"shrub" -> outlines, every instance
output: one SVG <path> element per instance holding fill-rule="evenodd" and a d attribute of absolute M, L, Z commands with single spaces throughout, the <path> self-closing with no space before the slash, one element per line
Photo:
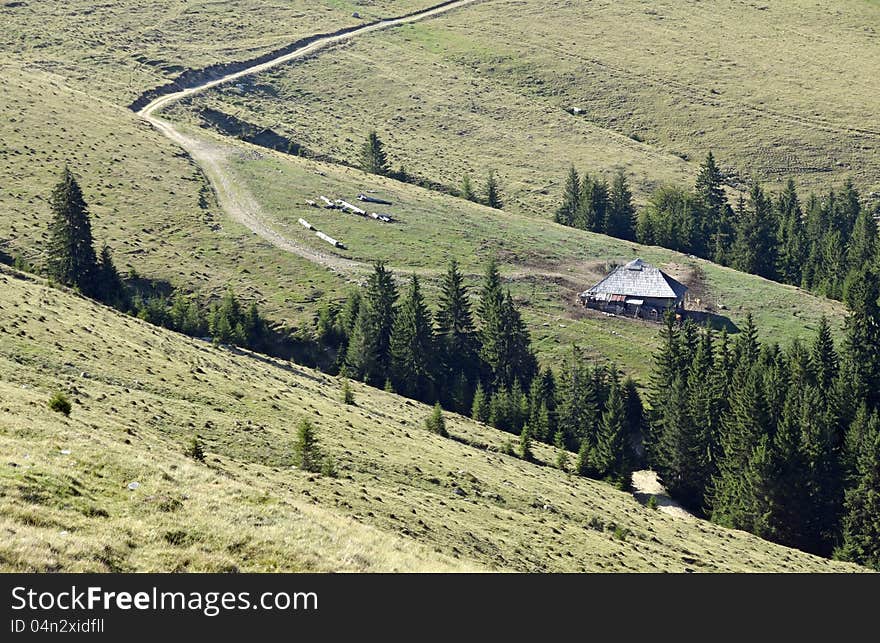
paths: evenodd
<path fill-rule="evenodd" d="M 651 495 L 653 496 L 650 496 L 646 504 L 646 506 L 650 509 L 655 510 L 658 508 L 658 504 L 656 496 Z"/>
<path fill-rule="evenodd" d="M 355 401 L 354 394 L 351 388 L 348 378 L 344 378 L 342 386 L 342 397 L 344 404 L 349 405 L 354 405 Z"/>
<path fill-rule="evenodd" d="M 190 446 L 184 451 L 185 455 L 199 462 L 205 462 L 205 456 L 203 447 L 200 441 L 197 437 L 194 437 L 191 442 Z"/>
<path fill-rule="evenodd" d="M 308 418 L 302 418 L 298 426 L 296 437 L 294 444 L 294 462 L 296 466 L 303 470 L 310 472 L 319 472 L 322 465 L 322 459 L 314 426 Z"/>
<path fill-rule="evenodd" d="M 163 537 L 167 543 L 173 546 L 185 546 L 192 540 L 191 536 L 184 530 L 173 530 L 165 533 Z"/>
<path fill-rule="evenodd" d="M 533 456 L 530 429 L 527 424 L 523 429 L 520 436 L 520 457 L 526 461 L 533 461 Z"/>
<path fill-rule="evenodd" d="M 436 403 L 430 416 L 426 419 L 425 423 L 428 430 L 434 433 L 444 437 L 448 436 L 441 407 L 439 403 Z"/>
<path fill-rule="evenodd" d="M 337 475 L 335 464 L 335 460 L 330 456 L 325 456 L 323 460 L 321 467 L 321 475 L 335 478 Z"/>
<path fill-rule="evenodd" d="M 65 394 L 59 391 L 56 391 L 49 400 L 48 405 L 50 409 L 56 412 L 61 413 L 66 416 L 69 416 L 72 409 L 71 403 Z"/>

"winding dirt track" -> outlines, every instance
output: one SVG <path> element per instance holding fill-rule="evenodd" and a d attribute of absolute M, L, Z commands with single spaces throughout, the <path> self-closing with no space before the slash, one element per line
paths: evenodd
<path fill-rule="evenodd" d="M 218 86 L 313 54 L 328 47 L 355 37 L 401 25 L 429 19 L 485 0 L 459 0 L 441 4 L 404 17 L 389 19 L 341 34 L 318 39 L 296 50 L 273 59 L 185 89 L 156 98 L 136 113 L 143 118 L 169 139 L 184 149 L 203 170 L 215 191 L 220 205 L 231 218 L 280 249 L 290 252 L 335 271 L 350 272 L 365 268 L 364 264 L 329 253 L 324 253 L 295 242 L 272 229 L 266 221 L 272 220 L 266 216 L 259 203 L 234 177 L 227 164 L 231 149 L 217 143 L 182 132 L 172 122 L 158 118 L 155 114 L 161 109 L 189 96 L 197 94 Z"/>

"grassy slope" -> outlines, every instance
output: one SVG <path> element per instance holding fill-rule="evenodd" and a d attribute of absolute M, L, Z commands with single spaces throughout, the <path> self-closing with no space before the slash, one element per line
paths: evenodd
<path fill-rule="evenodd" d="M 599 1 L 589 3 L 493 0 L 428 22 L 408 26 L 354 42 L 315 59 L 262 74 L 254 81 L 265 90 L 239 94 L 222 88 L 198 100 L 277 129 L 309 147 L 353 160 L 353 141 L 360 141 L 369 127 L 376 127 L 388 142 L 393 160 L 418 173 L 456 186 L 465 171 L 481 175 L 492 165 L 501 172 L 512 207 L 546 216 L 556 202 L 565 168 L 570 162 L 594 172 L 623 168 L 633 179 L 640 199 L 660 182 L 692 183 L 697 163 L 710 148 L 745 181 L 751 174 L 771 182 L 792 175 L 807 187 L 828 187 L 850 177 L 866 191 L 880 188 L 880 160 L 874 152 L 880 133 L 872 117 L 880 80 L 868 71 L 880 67 L 880 48 L 874 26 L 880 18 L 879 6 L 856 1 L 755 3 Z M 574 105 L 586 111 L 579 117 L 564 112 Z"/>
<path fill-rule="evenodd" d="M 357 171 L 274 154 L 254 155 L 254 147 L 234 147 L 232 169 L 263 204 L 284 235 L 326 251 L 325 246 L 295 223 L 300 215 L 346 241 L 350 250 L 341 254 L 366 262 L 379 258 L 388 260 L 402 273 L 413 268 L 435 274 L 454 255 L 472 275 L 478 274 L 490 252 L 499 251 L 515 292 L 525 304 L 539 351 L 549 360 L 577 341 L 595 355 L 613 359 L 632 374 L 644 374 L 656 334 L 655 326 L 583 314 L 571 305 L 574 293 L 596 280 L 608 263 L 641 255 L 681 276 L 699 266 L 714 305 L 725 304 L 735 324 L 751 309 L 769 336 L 781 341 L 806 332 L 823 313 L 840 323 L 842 307 L 789 288 L 656 248 L 646 248 L 509 213 L 498 213 L 470 203 L 390 181 L 381 181 Z M 272 318 L 296 326 L 310 324 L 318 301 L 341 298 L 349 289 L 348 279 L 361 277 L 334 274 L 289 253 L 280 252 L 222 214 L 201 172 L 172 145 L 124 109 L 103 102 L 91 103 L 83 94 L 64 88 L 45 75 L 17 72 L 0 80 L 0 88 L 9 99 L 0 104 L 0 116 L 11 121 L 0 156 L 0 175 L 8 189 L 0 192 L 0 239 L 9 240 L 9 250 L 38 262 L 50 215 L 47 197 L 65 161 L 78 172 L 93 214 L 95 238 L 112 246 L 120 268 L 134 267 L 141 274 L 212 293 L 230 283 L 246 297 L 260 301 Z M 390 209 L 403 223 L 389 226 L 305 207 L 304 201 L 325 192 L 352 198 L 360 191 L 380 187 L 398 204 Z"/>
<path fill-rule="evenodd" d="M 125 110 L 65 87 L 56 75 L 9 66 L 0 73 L 0 116 L 7 124 L 0 156 L 0 240 L 8 241 L 11 251 L 38 261 L 49 217 L 47 195 L 65 161 L 78 172 L 93 212 L 97 241 L 110 243 L 122 268 L 132 266 L 145 275 L 214 293 L 230 282 L 243 295 L 260 301 L 272 317 L 298 327 L 310 323 L 317 301 L 340 298 L 349 287 L 345 277 L 327 272 L 302 259 L 278 251 L 220 213 L 200 171 L 173 146 Z M 343 227 L 330 230 L 350 243 L 350 255 L 365 261 L 386 257 L 400 269 L 435 270 L 456 254 L 471 272 L 478 272 L 489 251 L 499 250 L 514 291 L 527 306 L 526 313 L 543 357 L 553 358 L 573 340 L 585 345 L 593 354 L 616 360 L 630 372 L 644 374 L 656 328 L 626 321 L 584 316 L 571 305 L 573 293 L 595 280 L 608 263 L 640 254 L 678 274 L 693 272 L 687 263 L 702 270 L 709 298 L 736 322 L 752 309 L 770 336 L 782 341 L 804 332 L 823 312 L 840 321 L 841 307 L 797 291 L 659 250 L 634 247 L 625 243 L 485 209 L 406 186 L 393 185 L 412 214 L 404 213 L 405 225 L 391 227 L 348 219 Z M 334 186 L 316 171 L 341 177 L 338 190 L 352 196 L 365 185 L 361 174 L 289 159 L 278 167 L 243 160 L 236 165 L 248 186 L 263 199 L 285 234 L 304 236 L 294 217 L 306 212 L 320 224 L 325 214 L 290 206 Z M 398 47 L 422 41 L 432 72 L 441 73 L 455 57 L 444 50 L 477 46 L 466 39 L 444 38 L 461 18 L 453 16 L 355 42 L 346 52 L 398 42 Z M 322 81 L 321 69 L 341 69 L 340 52 L 330 52 L 302 66 L 289 67 L 282 75 L 316 69 L 303 91 Z M 356 109 L 329 101 L 323 107 L 334 110 L 333 123 L 343 123 L 372 103 L 358 99 Z M 492 2 L 460 12 L 482 21 L 489 6 L 504 11 L 504 3 Z M 388 87 L 384 102 L 394 105 L 405 88 Z M 344 156 L 352 156 L 361 134 L 343 143 Z M 440 82 L 419 98 L 449 94 Z M 472 72 L 478 90 L 492 74 Z M 626 138 L 610 135 L 627 149 L 640 145 Z M 521 133 L 514 132 L 504 144 L 514 150 Z M 523 100 L 523 119 L 533 118 L 529 100 Z M 376 68 L 385 68 L 392 55 L 379 56 Z M 553 126 L 547 135 L 558 141 L 560 128 Z M 505 114 L 485 108 L 475 116 Z M 417 121 L 429 120 L 430 110 L 423 109 Z M 510 83 L 493 80 L 489 87 L 507 87 Z M 449 156 L 437 156 L 440 161 L 455 167 Z M 484 142 L 486 153 L 501 153 Z M 555 200 L 556 186 L 545 198 Z M 51 48 L 36 48 L 47 56 Z M 306 235 L 306 243 L 321 243 Z M 458 99 L 450 94 L 448 107 Z M 498 130 L 479 129 L 486 135 Z"/>
<path fill-rule="evenodd" d="M 48 197 L 65 162 L 77 173 L 93 216 L 93 231 L 98 243 L 107 242 L 115 251 L 117 265 L 124 270 L 133 266 L 140 274 L 206 292 L 217 292 L 230 282 L 245 296 L 261 301 L 273 297 L 267 308 L 299 322 L 306 320 L 305 306 L 326 291 L 340 288 L 339 280 L 296 257 L 281 253 L 227 219 L 217 206 L 211 189 L 200 170 L 176 147 L 129 111 L 102 101 L 92 103 L 87 96 L 64 87 L 42 73 L 11 72 L 0 76 L 0 88 L 5 98 L 0 104 L 0 119 L 10 124 L 4 128 L 4 144 L 0 150 L 0 240 L 8 242 L 8 251 L 39 264 L 50 215 Z"/>
<path fill-rule="evenodd" d="M 416 10 L 432 5 L 431 0 L 379 0 L 367 3 L 345 0 L 219 0 L 163 0 L 145 3 L 132 0 L 119 0 L 97 4 L 83 0 L 24 2 L 19 6 L 0 5 L 0 19 L 5 27 L 0 33 L 0 50 L 20 65 L 56 74 L 75 87 L 126 105 L 141 92 L 175 77 L 186 68 L 201 68 L 217 63 L 249 59 L 314 33 L 325 32 L 360 23 L 352 14 L 357 11 L 364 22 Z"/>
<path fill-rule="evenodd" d="M 456 258 L 476 288 L 490 253 L 499 253 L 503 272 L 523 305 L 541 356 L 548 362 L 555 361 L 575 341 L 595 355 L 614 360 L 629 373 L 646 376 L 658 326 L 586 312 L 575 304 L 576 293 L 598 280 L 610 264 L 640 256 L 682 278 L 693 287 L 693 295 L 739 326 L 751 311 L 766 338 L 784 343 L 795 337 L 810 338 L 820 316 L 827 315 L 836 328 L 842 323 L 843 308 L 839 303 L 809 295 L 805 292 L 660 248 L 644 246 L 569 228 L 515 213 L 494 211 L 479 205 L 349 169 L 269 152 L 234 155 L 230 168 L 252 194 L 258 194 L 277 231 L 300 244 L 368 264 L 377 258 L 388 262 L 400 277 L 414 270 L 425 278 L 430 293 L 449 259 Z M 390 225 L 305 204 L 322 194 L 354 200 L 357 193 L 374 190 L 395 204 L 375 208 L 392 214 L 400 220 Z M 345 243 L 347 250 L 333 250 L 296 222 L 301 217 Z"/>
<path fill-rule="evenodd" d="M 698 521 L 677 519 L 638 505 L 634 498 L 600 483 L 565 476 L 556 469 L 528 464 L 497 452 L 506 435 L 459 417 L 448 418 L 453 440 L 430 435 L 421 427 L 428 408 L 382 392 L 354 385 L 357 406 L 339 405 L 339 382 L 318 373 L 218 348 L 163 331 L 4 269 L 0 273 L 0 446 L 5 455 L 0 472 L 0 519 L 6 535 L 0 544 L 0 570 L 443 570 L 464 569 L 654 571 L 711 570 L 846 571 L 855 567 L 827 561 Z M 314 419 L 324 450 L 334 456 L 340 476 L 333 480 L 290 469 L 292 427 L 302 414 Z M 70 419 L 49 411 L 45 402 L 56 388 L 68 391 L 75 404 Z M 180 455 L 194 432 L 206 443 L 208 462 L 200 465 Z M 553 453 L 539 446 L 537 456 L 546 461 Z M 134 492 L 126 488 L 133 480 L 141 484 Z"/>

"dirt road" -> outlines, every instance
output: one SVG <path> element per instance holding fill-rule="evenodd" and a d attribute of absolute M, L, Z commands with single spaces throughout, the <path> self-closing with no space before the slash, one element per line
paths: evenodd
<path fill-rule="evenodd" d="M 237 181 L 228 166 L 229 149 L 204 137 L 184 133 L 172 122 L 158 118 L 155 114 L 163 108 L 186 97 L 200 93 L 222 84 L 272 68 L 315 53 L 320 50 L 349 39 L 396 26 L 428 19 L 485 0 L 460 0 L 441 4 L 408 16 L 390 19 L 337 35 L 318 39 L 296 50 L 261 63 L 180 91 L 158 97 L 137 112 L 161 133 L 185 150 L 203 170 L 215 191 L 221 207 L 233 219 L 278 248 L 295 254 L 334 271 L 351 272 L 364 268 L 364 264 L 310 248 L 280 234 L 268 225 L 271 218 L 267 217 L 259 203 L 241 183 Z"/>

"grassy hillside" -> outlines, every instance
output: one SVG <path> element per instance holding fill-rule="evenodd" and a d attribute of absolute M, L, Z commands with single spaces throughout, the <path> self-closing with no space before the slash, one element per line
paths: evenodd
<path fill-rule="evenodd" d="M 388 143 L 392 160 L 413 172 L 456 186 L 465 172 L 479 176 L 492 166 L 502 175 L 511 207 L 546 217 L 556 202 L 566 166 L 571 162 L 594 173 L 622 168 L 633 178 L 639 198 L 662 182 L 691 184 L 698 163 L 709 149 L 736 177 L 732 184 L 745 184 L 752 175 L 771 183 L 791 175 L 808 188 L 833 186 L 849 176 L 865 191 L 880 189 L 880 161 L 875 153 L 880 132 L 872 116 L 880 80 L 868 71 L 880 67 L 880 48 L 874 26 L 880 22 L 880 5 L 852 0 L 818 4 L 804 0 L 770 3 L 597 1 L 590 3 L 493 0 L 444 17 L 359 39 L 319 57 L 258 75 L 244 92 L 221 87 L 197 102 L 279 131 L 309 147 L 350 161 L 367 128 L 377 128 Z M 579 116 L 565 111 L 579 107 Z"/>
<path fill-rule="evenodd" d="M 349 244 L 342 255 L 365 264 L 379 258 L 388 259 L 401 274 L 415 269 L 431 280 L 451 256 L 460 258 L 474 283 L 489 253 L 499 252 L 509 283 L 523 305 L 542 359 L 552 361 L 574 341 L 583 345 L 595 356 L 613 359 L 634 375 L 644 374 L 656 336 L 655 326 L 588 313 L 573 304 L 575 293 L 597 279 L 611 264 L 640 255 L 688 282 L 696 299 L 736 325 L 752 310 L 768 337 L 781 341 L 807 334 L 824 313 L 839 327 L 843 308 L 801 292 L 672 253 L 560 227 L 508 212 L 502 213 L 393 182 L 376 182 L 353 170 L 254 152 L 254 148 L 231 146 L 227 166 L 240 178 L 236 188 L 256 194 L 268 221 L 282 236 L 329 255 L 334 254 L 295 223 L 303 215 Z M 281 251 L 223 214 L 201 170 L 174 146 L 126 110 L 67 86 L 63 76 L 11 63 L 0 72 L 0 115 L 8 124 L 0 154 L 0 248 L 39 263 L 49 215 L 47 196 L 65 162 L 79 175 L 94 218 L 96 238 L 113 246 L 122 270 L 133 267 L 142 275 L 211 294 L 231 283 L 243 297 L 259 301 L 271 318 L 297 328 L 309 325 L 320 302 L 340 299 L 368 267 L 334 273 L 291 253 Z M 433 73 L 453 68 L 445 48 L 483 50 L 471 41 L 444 37 L 468 15 L 483 22 L 486 11 L 507 11 L 506 2 L 487 2 L 426 23 L 371 35 L 345 48 L 275 72 L 280 79 L 312 71 L 293 110 L 315 101 L 326 70 L 368 78 L 372 68 L 389 73 L 381 104 L 395 105 L 408 96 L 407 83 L 396 89 L 392 73 L 411 73 L 388 67 L 393 56 L 385 52 L 360 70 L 339 59 L 363 48 L 398 46 L 400 53 L 433 32 L 436 42 L 424 50 Z M 486 96 L 470 116 L 505 120 L 515 105 L 523 106 L 521 124 L 531 123 L 528 134 L 515 128 L 494 148 L 475 134 L 498 138 L 498 127 L 469 130 L 455 146 L 466 154 L 471 141 L 503 171 L 524 171 L 524 181 L 548 180 L 521 214 L 545 217 L 539 198 L 550 204 L 557 198 L 558 176 L 550 168 L 568 159 L 567 148 L 523 158 L 517 157 L 538 140 L 531 95 L 515 103 Z M 302 141 L 325 150 L 321 121 L 333 122 L 340 133 L 339 157 L 353 158 L 366 122 L 352 123 L 379 103 L 355 93 L 345 101 L 327 100 L 300 120 L 317 138 Z M 364 189 L 383 189 L 397 202 L 401 223 L 388 226 L 306 208 L 303 201 L 325 191 L 351 196 Z M 456 181 L 459 171 L 438 130 L 429 150 L 421 156 L 437 166 L 423 168 L 403 157 L 409 169 Z M 272 114 L 277 104 L 267 99 L 259 78 L 238 114 L 259 120 Z M 566 146 L 568 122 L 595 127 L 554 107 L 544 114 L 565 122 L 547 121 L 546 140 Z M 388 136 L 393 156 L 408 145 L 421 145 L 431 139 L 403 127 Z M 455 115 L 423 108 L 414 119 L 394 108 L 396 115 L 412 125 L 429 128 L 435 113 L 447 120 Z M 679 159 L 654 165 L 661 173 L 643 175 L 665 181 L 670 167 L 683 177 L 691 167 Z M 416 97 L 442 97 L 452 107 L 464 103 L 441 82 Z M 627 150 L 642 149 L 645 145 L 602 130 Z M 476 70 L 469 77 L 477 90 L 493 75 Z M 2 8 L 25 15 L 50 9 L 32 4 L 24 8 Z M 585 147 L 582 166 L 603 165 L 589 159 L 599 148 Z M 492 80 L 492 87 L 510 88 L 508 81 Z M 85 84 L 101 85 L 99 71 Z M 547 19 L 552 21 L 563 8 L 554 6 Z M 516 186 L 507 180 L 508 193 L 515 197 Z M 404 3 L 391 8 L 409 10 L 416 6 Z M 619 149 L 607 158 L 626 158 Z M 114 20 L 100 22 L 109 31 Z M 47 56 L 50 47 L 34 48 Z M 528 163 L 542 164 L 529 173 Z M 502 111 L 487 106 L 505 104 Z"/>
<path fill-rule="evenodd" d="M 358 570 L 684 571 L 845 571 L 858 569 L 773 545 L 746 534 L 652 510 L 604 484 L 564 475 L 556 469 L 526 463 L 498 451 L 508 436 L 457 416 L 448 419 L 452 439 L 428 434 L 422 424 L 429 408 L 355 384 L 356 406 L 339 404 L 340 382 L 312 371 L 219 348 L 151 327 L 3 268 L 0 277 L 0 445 L 5 456 L 0 471 L 0 521 L 7 536 L 0 542 L 0 570 L 80 571 L 161 570 L 259 571 Z M 324 451 L 335 458 L 339 476 L 330 479 L 290 468 L 293 427 L 302 415 L 313 419 Z M 74 400 L 69 419 L 48 409 L 46 401 L 59 388 Z M 204 464 L 185 458 L 182 451 L 195 433 L 203 438 L 208 456 Z M 538 459 L 551 460 L 553 452 L 538 446 Z"/>
<path fill-rule="evenodd" d="M 691 309 L 711 309 L 717 325 L 727 325 L 734 330 L 752 312 L 765 339 L 784 343 L 796 337 L 810 338 L 821 315 L 827 315 L 836 329 L 842 325 L 844 310 L 841 304 L 789 287 L 660 248 L 641 245 L 570 228 L 510 212 L 504 212 L 348 168 L 312 161 L 207 137 L 216 150 L 212 158 L 224 172 L 223 191 L 256 202 L 261 219 L 276 236 L 325 259 L 336 258 L 347 261 L 336 272 L 342 285 L 335 291 L 325 291 L 327 297 L 342 297 L 351 287 L 346 280 L 362 280 L 374 260 L 385 260 L 400 278 L 413 271 L 422 276 L 430 297 L 450 259 L 457 258 L 471 285 L 478 289 L 488 256 L 497 252 L 506 281 L 522 305 L 542 360 L 554 362 L 576 342 L 597 357 L 614 360 L 628 372 L 639 376 L 646 375 L 658 330 L 657 324 L 611 317 L 581 308 L 575 295 L 599 279 L 612 266 L 639 256 L 675 275 L 691 287 L 688 304 Z M 393 215 L 397 222 L 387 224 L 306 204 L 322 195 L 354 201 L 365 190 L 392 201 L 393 206 L 374 206 Z M 297 223 L 300 216 L 319 229 L 344 242 L 346 250 L 334 249 Z"/>
<path fill-rule="evenodd" d="M 228 282 L 249 299 L 278 298 L 270 308 L 277 317 L 304 322 L 303 306 L 327 290 L 340 288 L 339 280 L 295 256 L 277 252 L 273 247 L 232 222 L 218 208 L 212 189 L 199 168 L 178 148 L 129 111 L 64 87 L 47 74 L 11 72 L 0 75 L 0 89 L 5 97 L 0 103 L 0 117 L 6 125 L 0 157 L 0 250 L 40 264 L 50 216 L 48 198 L 65 163 L 78 175 L 92 214 L 93 231 L 98 243 L 108 242 L 116 254 L 116 263 L 124 272 L 134 267 L 141 275 L 209 293 L 220 292 Z"/>
<path fill-rule="evenodd" d="M 93 215 L 95 238 L 112 246 L 122 269 L 134 268 L 142 275 L 211 294 L 231 283 L 244 298 L 258 301 L 272 319 L 296 327 L 310 326 L 317 307 L 324 301 L 341 299 L 378 258 L 388 261 L 400 275 L 414 270 L 426 277 L 428 289 L 450 258 L 459 258 L 475 285 L 490 253 L 498 252 L 513 291 L 523 304 L 541 357 L 550 362 L 576 341 L 596 356 L 615 360 L 631 374 L 645 374 L 656 335 L 656 326 L 589 313 L 575 305 L 575 293 L 593 283 L 614 263 L 640 256 L 670 271 L 693 287 L 693 306 L 709 306 L 736 325 L 751 310 L 767 336 L 779 341 L 809 334 L 823 313 L 838 327 L 842 320 L 842 306 L 790 288 L 661 249 L 645 247 L 557 225 L 515 213 L 497 211 L 412 186 L 365 175 L 360 171 L 259 150 L 251 146 L 206 136 L 206 140 L 220 150 L 219 161 L 235 180 L 230 189 L 255 195 L 268 224 L 286 239 L 329 256 L 339 255 L 359 263 L 354 270 L 332 272 L 304 258 L 279 249 L 229 218 L 219 206 L 205 175 L 188 157 L 126 110 L 103 102 L 91 103 L 83 94 L 64 88 L 44 75 L 20 73 L 1 84 L 9 99 L 0 106 L 0 114 L 14 123 L 0 152 L 0 172 L 14 188 L 0 193 L 0 239 L 7 241 L 7 252 L 39 262 L 50 216 L 47 198 L 64 162 L 78 173 Z M 379 190 L 396 204 L 388 210 L 401 220 L 391 226 L 306 206 L 305 201 L 324 193 L 352 199 L 363 190 Z M 348 244 L 347 251 L 337 252 L 296 224 L 300 215 Z"/>
<path fill-rule="evenodd" d="M 184 70 L 253 58 L 309 35 L 420 9 L 437 3 L 427 0 L 293 0 L 268 2 L 256 0 L 163 0 L 148 3 L 125 0 L 95 4 L 84 0 L 67 0 L 63 2 L 7 2 L 0 6 L 0 19 L 5 27 L 0 33 L 0 49 L 4 54 L 4 64 L 12 64 L 57 75 L 71 86 L 125 105 L 143 91 L 177 77 Z"/>

